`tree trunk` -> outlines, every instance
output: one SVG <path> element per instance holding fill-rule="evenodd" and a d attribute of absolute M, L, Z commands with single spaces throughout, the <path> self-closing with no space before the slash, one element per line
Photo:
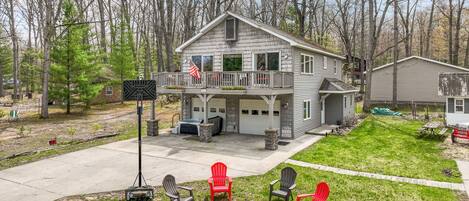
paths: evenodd
<path fill-rule="evenodd" d="M 100 21 L 100 45 L 102 50 L 101 50 L 103 54 L 103 63 L 108 63 L 107 52 L 106 30 L 106 26 L 104 12 L 105 14 L 104 7 L 104 0 L 98 0 L 98 6 Z M 112 21 L 111 17 L 109 20 Z"/>
<path fill-rule="evenodd" d="M 453 59 L 453 13 L 454 9 L 453 4 L 453 0 L 449 0 L 449 6 L 448 23 L 448 63 L 454 64 Z"/>
<path fill-rule="evenodd" d="M 469 67 L 469 32 L 467 32 L 466 48 L 465 53 L 464 65 L 465 67 Z"/>
<path fill-rule="evenodd" d="M 433 28 L 433 22 L 434 10 L 436 2 L 436 0 L 432 0 L 431 10 L 430 13 L 428 25 L 426 37 L 425 48 L 425 57 L 430 58 L 431 58 L 430 51 L 430 41 L 432 36 Z"/>
<path fill-rule="evenodd" d="M 294 6 L 296 13 L 297 22 L 299 29 L 298 31 L 300 36 L 303 37 L 304 37 L 305 33 L 305 23 L 306 5 L 306 0 L 302 0 L 301 5 L 301 9 L 299 6 L 297 0 L 294 1 Z"/>
<path fill-rule="evenodd" d="M 360 36 L 360 92 L 362 95 L 365 91 L 364 84 L 365 86 L 365 79 L 364 74 L 366 62 L 365 61 L 365 0 L 361 0 L 361 16 L 360 23 L 361 27 Z"/>
<path fill-rule="evenodd" d="M 394 42 L 394 46 L 393 51 L 394 49 L 393 56 L 393 84 L 392 103 L 394 108 L 397 108 L 397 63 L 399 50 L 398 47 L 398 1 L 394 0 L 394 24 L 393 28 Z M 406 55 L 409 48 L 407 42 L 406 44 Z M 406 32 L 406 40 L 408 40 L 407 30 Z"/>
<path fill-rule="evenodd" d="M 277 27 L 277 0 L 272 0 L 272 9 L 271 24 L 273 27 Z"/>
<path fill-rule="evenodd" d="M 458 3 L 458 9 L 456 15 L 456 20 L 455 31 L 454 42 L 453 57 L 452 62 L 454 65 L 458 65 L 459 63 L 459 58 L 460 40 L 460 34 L 461 26 L 462 14 L 464 7 L 465 0 L 459 0 Z"/>
<path fill-rule="evenodd" d="M 13 58 L 13 67 L 12 65 L 13 73 L 13 101 L 17 101 L 19 97 L 19 79 L 18 81 L 19 73 L 19 50 L 18 37 L 16 31 L 15 15 L 14 8 L 14 4 L 13 0 L 9 0 L 8 11 L 9 24 L 10 28 L 10 33 L 12 42 Z"/>

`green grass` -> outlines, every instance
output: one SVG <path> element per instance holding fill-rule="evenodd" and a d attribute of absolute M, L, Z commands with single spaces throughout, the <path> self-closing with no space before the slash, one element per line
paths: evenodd
<path fill-rule="evenodd" d="M 316 184 L 322 181 L 326 181 L 330 187 L 330 195 L 329 200 L 340 201 L 377 200 L 384 201 L 397 200 L 428 201 L 432 200 L 449 201 L 453 201 L 458 200 L 458 194 L 452 190 L 422 186 L 418 185 L 402 183 L 373 179 L 362 177 L 342 175 L 291 165 L 282 164 L 263 175 L 237 178 L 233 179 L 233 200 L 267 200 L 269 195 L 269 183 L 273 180 L 278 179 L 280 174 L 280 170 L 287 166 L 293 167 L 298 172 L 297 181 L 297 187 L 294 191 L 294 196 L 303 193 L 313 193 L 316 187 Z M 209 200 L 210 193 L 207 181 L 201 181 L 192 182 L 181 184 L 193 188 L 197 200 Z M 97 200 L 123 200 L 123 191 L 108 197 L 104 195 L 97 197 Z M 164 194 L 162 188 L 158 186 L 155 200 L 169 200 Z M 216 200 L 227 200 L 226 196 L 220 194 Z M 82 199 L 91 195 L 78 196 Z M 185 196 L 188 194 L 184 191 L 180 191 Z M 81 200 L 79 199 L 69 199 L 72 200 Z"/>
<path fill-rule="evenodd" d="M 442 155 L 442 149 L 439 145 L 439 141 L 423 139 L 417 138 L 417 131 L 424 123 L 420 121 L 410 121 L 404 120 L 398 117 L 384 117 L 370 116 L 359 126 L 346 136 L 329 136 L 312 146 L 296 154 L 292 159 L 352 170 L 407 177 L 427 179 L 450 182 L 462 182 L 457 166 L 454 160 L 445 159 Z M 442 172 L 446 169 L 452 171 L 453 176 L 447 176 Z"/>
<path fill-rule="evenodd" d="M 104 138 L 86 142 L 80 143 L 66 143 L 57 145 L 52 149 L 43 151 L 32 155 L 20 156 L 15 158 L 2 160 L 0 162 L 0 170 L 1 170 L 28 163 L 51 157 L 84 149 L 109 143 L 128 139 L 133 138 L 137 136 L 137 130 L 136 126 L 132 126 L 132 127 L 125 131 L 121 134 L 113 137 L 108 138 Z"/>

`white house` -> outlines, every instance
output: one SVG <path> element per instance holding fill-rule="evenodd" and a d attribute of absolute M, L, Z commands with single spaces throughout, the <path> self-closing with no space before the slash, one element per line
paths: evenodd
<path fill-rule="evenodd" d="M 454 125 L 464 123 L 469 123 L 469 91 L 468 93 L 469 85 L 469 73 L 441 73 L 439 76 L 439 86 L 438 95 L 446 97 L 446 119 L 447 125 Z"/>

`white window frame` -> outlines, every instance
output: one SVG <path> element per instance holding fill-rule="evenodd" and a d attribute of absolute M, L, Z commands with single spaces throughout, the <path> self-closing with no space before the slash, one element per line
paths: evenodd
<path fill-rule="evenodd" d="M 282 60 L 281 51 L 268 51 L 266 52 L 254 52 L 251 54 L 252 62 L 252 71 L 257 71 L 256 62 L 256 55 L 259 54 L 265 54 L 266 56 L 266 66 L 268 66 L 267 55 L 269 53 L 279 53 L 279 66 L 278 71 L 282 71 Z"/>
<path fill-rule="evenodd" d="M 310 75 L 314 75 L 315 71 L 314 66 L 315 68 L 314 56 L 312 55 L 305 54 L 301 54 L 300 57 L 301 73 L 302 74 Z M 309 57 L 310 61 L 309 59 L 310 67 L 310 71 L 308 74 L 305 70 L 305 63 L 301 63 L 301 57 L 305 56 L 303 57 Z"/>
<path fill-rule="evenodd" d="M 464 113 L 465 109 L 464 107 L 465 101 L 463 98 L 455 98 L 454 101 L 454 112 L 457 113 Z M 457 106 L 461 106 L 462 107 L 462 111 L 458 111 L 457 108 Z M 457 100 L 462 101 L 462 105 L 458 105 L 457 102 L 459 101 Z"/>
<path fill-rule="evenodd" d="M 113 94 L 113 87 L 111 86 L 106 86 L 105 91 L 105 95 L 108 96 L 112 96 Z M 110 93 L 107 92 L 111 91 L 110 92 Z"/>
<path fill-rule="evenodd" d="M 327 70 L 328 60 L 329 59 L 325 56 L 323 56 L 323 69 L 326 70 Z"/>
<path fill-rule="evenodd" d="M 311 118 L 312 109 L 311 106 L 311 99 L 306 99 L 308 100 L 304 100 L 303 107 L 303 116 L 304 120 L 310 120 Z M 305 103 L 307 103 L 307 107 L 308 107 L 310 108 L 305 108 Z M 306 114 L 308 115 L 305 115 L 305 111 L 309 112 Z M 306 118 L 304 117 L 306 116 Z"/>
<path fill-rule="evenodd" d="M 192 62 L 192 57 L 196 56 L 200 56 L 201 58 L 201 65 L 199 70 L 201 71 L 199 72 L 205 72 L 204 65 L 204 57 L 212 56 L 212 71 L 208 71 L 211 72 L 215 71 L 214 70 L 214 55 L 212 54 L 195 54 L 197 55 L 192 55 L 191 54 L 190 59 Z"/>
<path fill-rule="evenodd" d="M 338 60 L 336 59 L 334 59 L 334 75 L 337 75 L 338 69 Z"/>

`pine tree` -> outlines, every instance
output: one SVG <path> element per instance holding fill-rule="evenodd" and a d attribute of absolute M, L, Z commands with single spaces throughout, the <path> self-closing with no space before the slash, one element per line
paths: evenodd
<path fill-rule="evenodd" d="M 63 23 L 67 26 L 62 35 L 55 41 L 52 53 L 53 64 L 51 68 L 51 79 L 49 87 L 50 95 L 53 99 L 63 101 L 67 106 L 67 115 L 70 111 L 71 103 L 84 103 L 87 108 L 93 99 L 99 94 L 103 87 L 101 84 L 94 83 L 98 78 L 101 71 L 101 65 L 96 63 L 98 60 L 96 52 L 91 50 L 90 45 L 84 43 L 85 39 L 90 31 L 88 25 L 84 24 L 74 24 L 74 21 L 77 17 L 77 12 L 74 4 L 69 0 L 64 0 L 62 10 L 64 16 Z"/>
<path fill-rule="evenodd" d="M 112 49 L 111 58 L 111 64 L 112 70 L 114 74 L 118 75 L 121 83 L 127 79 L 135 79 L 136 74 L 135 65 L 134 67 L 135 58 L 134 60 L 131 44 L 131 37 L 128 36 L 132 34 L 128 29 L 122 16 L 119 26 L 119 29 L 116 29 L 116 35 L 117 39 L 114 44 Z"/>

